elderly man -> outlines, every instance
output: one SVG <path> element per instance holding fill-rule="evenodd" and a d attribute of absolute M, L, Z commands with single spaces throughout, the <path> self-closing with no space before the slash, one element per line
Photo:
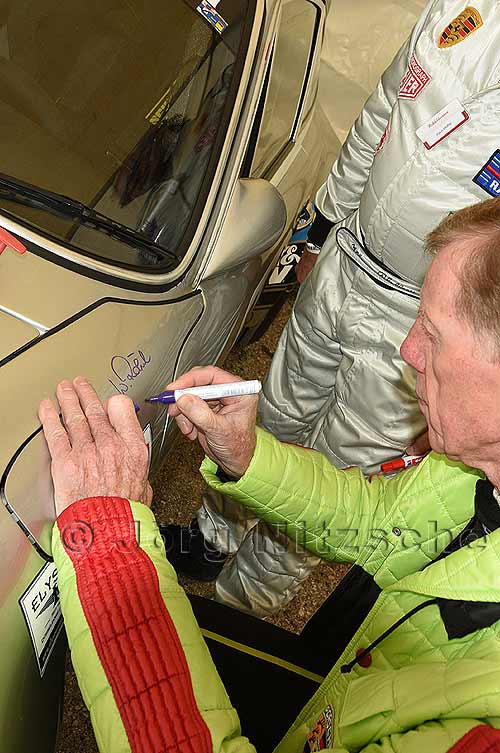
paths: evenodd
<path fill-rule="evenodd" d="M 500 750 L 500 667 L 500 504 L 500 200 L 491 200 L 448 216 L 428 238 L 428 248 L 435 256 L 424 283 L 418 316 L 403 344 L 402 355 L 416 371 L 418 400 L 426 419 L 433 452 L 421 464 L 390 479 L 375 476 L 370 483 L 358 469 L 338 470 L 319 452 L 285 444 L 255 426 L 256 397 L 231 398 L 211 405 L 187 395 L 170 409 L 184 435 L 201 443 L 207 456 L 201 469 L 207 481 L 272 524 L 287 522 L 289 534 L 302 536 L 308 549 L 327 560 L 353 563 L 347 587 L 340 587 L 324 643 L 337 644 L 328 675 L 277 745 L 277 753 L 306 753 L 319 750 L 372 753 L 473 752 Z M 232 708 L 173 570 L 164 558 L 156 524 L 148 508 L 147 459 L 132 406 L 124 397 L 111 398 L 106 412 L 86 382 L 60 384 L 58 394 L 66 430 L 49 400 L 41 404 L 40 415 L 52 458 L 58 520 L 54 530 L 53 547 L 73 659 L 102 753 L 179 751 L 245 753 L 256 750 L 240 730 L 236 711 Z M 175 382 L 174 388 L 235 380 L 233 376 L 213 367 L 194 369 Z M 274 709 L 261 708 L 259 686 L 251 688 L 254 723 Z M 253 670 L 250 664 L 239 685 L 252 684 Z M 269 721 L 280 728 L 281 718 L 275 710 Z M 253 730 L 250 722 L 243 732 L 252 740 Z"/>

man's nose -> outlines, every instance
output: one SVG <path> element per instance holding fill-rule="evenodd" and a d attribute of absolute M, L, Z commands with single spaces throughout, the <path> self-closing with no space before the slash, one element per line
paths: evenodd
<path fill-rule="evenodd" d="M 401 355 L 404 361 L 420 372 L 424 371 L 425 362 L 421 340 L 416 332 L 417 325 L 415 322 L 402 344 L 400 350 Z"/>

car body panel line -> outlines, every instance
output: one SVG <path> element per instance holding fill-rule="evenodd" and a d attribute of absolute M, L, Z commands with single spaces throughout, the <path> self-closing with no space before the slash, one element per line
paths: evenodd
<path fill-rule="evenodd" d="M 0 368 L 18 356 L 47 338 L 59 332 L 76 321 L 99 307 L 108 303 L 114 303 L 141 306 L 165 306 L 181 302 L 202 294 L 200 290 L 195 290 L 172 299 L 155 301 L 133 300 L 111 296 L 100 299 L 91 304 L 47 331 L 38 338 L 35 338 L 22 346 L 8 356 L 0 360 Z"/>
<path fill-rule="evenodd" d="M 21 453 L 30 442 L 43 430 L 41 426 L 30 434 L 17 449 L 7 464 L 0 479 L 0 499 L 12 519 L 30 542 L 40 557 L 47 562 L 52 562 L 53 558 L 44 550 L 26 525 L 18 515 L 8 501 L 5 491 L 8 476 L 16 461 Z"/>
<path fill-rule="evenodd" d="M 203 305 L 198 317 L 194 320 L 185 337 L 181 346 L 178 351 L 175 362 L 172 374 L 173 374 L 173 380 L 177 378 L 177 369 L 184 350 L 185 345 L 190 339 L 193 332 L 201 320 L 204 312 L 206 310 L 205 297 L 201 289 L 199 292 L 202 298 Z M 161 455 L 166 438 L 168 428 L 170 424 L 168 413 L 164 424 L 162 437 L 158 454 Z"/>

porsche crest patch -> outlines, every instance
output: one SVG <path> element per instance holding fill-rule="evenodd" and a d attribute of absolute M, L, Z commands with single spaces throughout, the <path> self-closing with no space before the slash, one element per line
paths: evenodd
<path fill-rule="evenodd" d="M 448 24 L 439 37 L 438 48 L 447 48 L 459 43 L 465 39 L 483 25 L 483 21 L 479 12 L 471 6 L 467 6 L 450 24 Z"/>
<path fill-rule="evenodd" d="M 303 753 L 315 753 L 332 747 L 333 741 L 333 733 L 334 711 L 331 705 L 328 705 L 322 713 L 316 724 L 307 737 Z"/>

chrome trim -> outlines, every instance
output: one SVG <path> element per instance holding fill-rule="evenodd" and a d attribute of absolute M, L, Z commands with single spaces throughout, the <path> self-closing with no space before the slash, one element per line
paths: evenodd
<path fill-rule="evenodd" d="M 38 331 L 40 335 L 44 334 L 49 330 L 44 325 L 29 318 L 16 311 L 14 311 L 0 304 L 0 311 L 6 314 L 31 326 Z"/>

